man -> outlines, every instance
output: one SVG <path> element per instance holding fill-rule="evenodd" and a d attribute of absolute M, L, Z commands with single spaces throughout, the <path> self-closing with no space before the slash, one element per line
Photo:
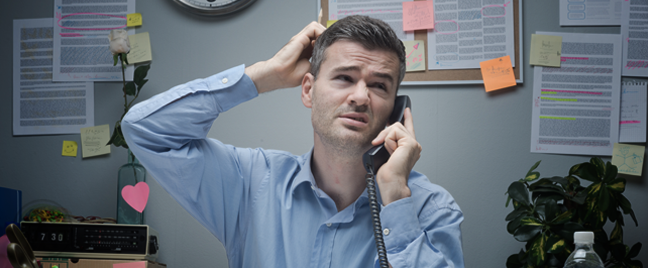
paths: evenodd
<path fill-rule="evenodd" d="M 155 179 L 191 214 L 224 244 L 231 267 L 377 267 L 378 263 L 367 196 L 361 155 L 374 145 L 385 144 L 392 156 L 379 170 L 376 176 L 382 208 L 380 214 L 389 262 L 394 267 L 463 267 L 460 226 L 464 216 L 449 193 L 412 169 L 420 155 L 421 147 L 415 139 L 411 111 L 406 109 L 404 124 L 397 123 L 386 127 L 386 121 L 393 107 L 397 90 L 405 72 L 405 58 L 403 45 L 388 25 L 381 21 L 359 16 L 351 16 L 337 22 L 327 30 L 317 23 L 311 23 L 295 36 L 272 59 L 244 68 L 239 66 L 216 75 L 177 86 L 133 107 L 122 121 L 122 130 L 131 149 Z M 314 145 L 311 151 L 301 156 L 274 150 L 238 148 L 205 137 L 213 121 L 223 112 L 262 93 L 276 89 L 296 86 L 301 83 L 303 104 L 312 110 L 312 123 L 314 130 Z M 312 49 L 312 65 L 308 60 Z"/>

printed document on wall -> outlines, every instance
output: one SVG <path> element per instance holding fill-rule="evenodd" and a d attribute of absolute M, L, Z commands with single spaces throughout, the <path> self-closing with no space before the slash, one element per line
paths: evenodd
<path fill-rule="evenodd" d="M 561 67 L 534 67 L 534 78 L 532 108 L 532 123 L 531 152 L 544 153 L 590 155 L 611 155 L 614 143 L 618 142 L 619 129 L 621 73 L 621 35 L 603 34 L 589 34 L 536 32 L 538 34 L 562 36 Z"/>
<path fill-rule="evenodd" d="M 623 37 L 623 61 L 622 76 L 635 76 L 648 77 L 648 1 L 624 1 L 622 7 L 622 18 L 621 33 Z"/>
<path fill-rule="evenodd" d="M 373 18 L 382 20 L 390 25 L 390 26 L 401 40 L 406 41 L 406 40 L 410 41 L 414 40 L 414 32 L 405 32 L 403 29 L 403 4 L 401 4 L 407 0 L 380 1 L 362 0 L 328 0 L 329 15 L 328 20 L 338 20 L 353 15 L 364 15 Z"/>
<path fill-rule="evenodd" d="M 436 1 L 434 15 L 436 24 L 433 30 L 428 31 L 428 69 L 432 70 L 451 69 L 461 69 L 480 68 L 480 62 L 509 55 L 513 67 L 515 67 L 514 34 L 513 10 L 514 5 L 509 1 L 474 1 L 449 0 L 445 1 Z"/>
<path fill-rule="evenodd" d="M 647 105 L 648 99 L 646 82 L 641 83 L 627 82 L 623 82 L 622 87 L 619 138 L 619 142 L 630 143 L 642 143 L 646 142 L 646 133 Z"/>
<path fill-rule="evenodd" d="M 122 81 L 122 71 L 119 65 L 113 67 L 113 57 L 109 50 L 109 42 L 108 35 L 111 29 L 126 28 L 128 14 L 135 12 L 135 0 L 109 1 L 72 1 L 54 0 L 54 59 L 53 63 L 54 69 L 53 81 Z M 132 65 L 127 67 L 125 74 L 128 81 L 132 80 L 134 68 Z M 129 29 L 128 34 L 133 35 L 136 31 Z"/>
<path fill-rule="evenodd" d="M 13 20 L 13 135 L 76 134 L 80 133 L 80 129 L 94 125 L 94 88 L 92 82 L 79 81 L 67 82 L 52 82 L 52 73 L 53 23 L 51 18 L 39 19 Z"/>
<path fill-rule="evenodd" d="M 560 0 L 560 26 L 617 26 L 621 24 L 621 7 L 623 0 Z"/>

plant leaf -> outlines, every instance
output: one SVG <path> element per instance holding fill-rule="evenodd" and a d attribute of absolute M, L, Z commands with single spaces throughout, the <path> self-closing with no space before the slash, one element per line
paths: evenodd
<path fill-rule="evenodd" d="M 539 165 L 541 162 L 541 160 L 538 161 L 531 167 L 527 173 L 527 176 L 531 174 Z"/>
<path fill-rule="evenodd" d="M 610 162 L 608 161 L 606 164 L 606 172 L 603 179 L 604 182 L 609 183 L 615 179 L 618 174 L 618 168 Z"/>
<path fill-rule="evenodd" d="M 565 248 L 567 244 L 565 240 L 566 239 L 564 239 L 557 235 L 552 235 L 547 241 L 545 251 L 556 254 L 562 252 Z"/>
<path fill-rule="evenodd" d="M 585 162 L 580 165 L 576 173 L 576 175 L 582 179 L 594 182 L 600 182 L 601 180 L 599 176 L 597 174 L 597 169 L 595 165 L 590 163 Z"/>
<path fill-rule="evenodd" d="M 599 211 L 604 212 L 608 209 L 608 206 L 610 202 L 610 194 L 607 188 L 608 187 L 601 187 L 599 191 L 599 196 L 598 207 Z"/>
<path fill-rule="evenodd" d="M 550 223 L 558 225 L 563 224 L 572 219 L 573 213 L 571 210 L 567 210 L 553 219 Z"/>
<path fill-rule="evenodd" d="M 529 174 L 523 179 L 526 181 L 530 181 L 528 182 L 535 180 L 539 178 L 540 174 L 539 172 L 533 172 Z"/>
<path fill-rule="evenodd" d="M 113 66 L 117 66 L 116 65 L 118 61 L 118 54 L 117 54 L 113 55 L 113 57 L 114 62 Z"/>
<path fill-rule="evenodd" d="M 603 178 L 606 173 L 606 166 L 604 162 L 599 158 L 598 157 L 594 157 L 590 159 L 590 163 L 595 167 L 596 173 L 596 177 L 601 178 L 602 176 Z"/>
<path fill-rule="evenodd" d="M 521 218 L 520 224 L 523 226 L 541 226 L 542 224 L 542 223 L 539 219 L 528 217 L 524 218 Z"/>
<path fill-rule="evenodd" d="M 125 53 L 121 53 L 123 62 L 127 65 L 129 64 L 127 58 L 127 54 Z"/>
<path fill-rule="evenodd" d="M 141 87 L 145 84 L 144 79 L 145 79 L 150 68 L 150 64 L 146 64 L 148 65 L 143 65 L 139 66 L 135 69 L 133 81 L 140 87 Z"/>
<path fill-rule="evenodd" d="M 510 197 L 515 201 L 528 207 L 530 204 L 529 197 L 529 193 L 524 183 L 517 181 L 510 184 L 508 191 L 507 191 Z"/>
<path fill-rule="evenodd" d="M 633 245 L 631 249 L 629 251 L 626 257 L 629 258 L 633 258 L 637 257 L 641 249 L 642 245 L 642 243 L 641 242 L 637 242 L 637 243 Z"/>
<path fill-rule="evenodd" d="M 130 81 L 128 82 L 127 82 L 124 89 L 124 93 L 130 96 L 134 96 L 136 92 L 136 88 L 134 83 L 132 82 L 134 81 Z"/>
<path fill-rule="evenodd" d="M 507 224 L 507 230 L 510 234 L 514 234 L 516 230 L 520 227 L 520 224 L 521 218 L 517 218 L 511 221 Z"/>
<path fill-rule="evenodd" d="M 623 194 L 617 194 L 616 197 L 618 198 L 616 198 L 619 203 L 619 204 L 622 209 L 624 214 L 630 214 L 635 223 L 636 226 L 638 226 L 638 223 L 635 215 L 634 212 L 631 207 L 631 204 Z"/>
<path fill-rule="evenodd" d="M 513 211 L 507 215 L 505 220 L 508 221 L 510 221 L 521 216 L 525 214 L 528 214 L 528 211 L 522 208 L 520 208 Z"/>
<path fill-rule="evenodd" d="M 517 241 L 524 242 L 531 240 L 539 234 L 542 228 L 542 226 L 529 225 L 525 226 L 522 226 L 515 231 L 514 236 L 514 237 Z"/>
<path fill-rule="evenodd" d="M 518 254 L 515 254 L 511 255 L 507 258 L 506 265 L 507 268 L 518 268 L 523 266 L 523 263 L 520 262 Z"/>
<path fill-rule="evenodd" d="M 609 242 L 613 245 L 616 244 L 623 243 L 623 230 L 621 225 L 618 221 L 610 234 Z"/>
<path fill-rule="evenodd" d="M 606 187 L 612 191 L 619 193 L 623 193 L 625 189 L 626 184 L 626 180 L 623 178 L 618 178 L 614 180 L 613 180 L 606 185 Z"/>
<path fill-rule="evenodd" d="M 544 234 L 542 234 L 535 240 L 531 246 L 528 251 L 529 255 L 528 263 L 534 266 L 539 266 L 545 263 L 546 258 L 547 256 L 545 250 L 545 245 L 547 240 L 547 236 Z"/>

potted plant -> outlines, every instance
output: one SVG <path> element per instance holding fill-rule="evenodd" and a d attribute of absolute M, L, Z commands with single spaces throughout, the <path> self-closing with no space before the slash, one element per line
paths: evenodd
<path fill-rule="evenodd" d="M 599 158 L 593 158 L 588 162 L 574 165 L 565 177 L 556 176 L 547 178 L 540 178 L 540 173 L 534 170 L 539 166 L 540 161 L 534 164 L 524 178 L 514 182 L 508 187 L 506 207 L 513 201 L 513 211 L 506 216 L 507 230 L 516 240 L 527 243 L 520 252 L 509 256 L 506 263 L 507 268 L 520 267 L 563 267 L 566 260 L 573 250 L 573 232 L 578 231 L 592 231 L 595 235 L 594 249 L 607 267 L 644 267 L 640 260 L 633 260 L 641 250 L 641 242 L 629 247 L 623 243 L 624 214 L 629 214 L 638 227 L 637 220 L 629 201 L 623 194 L 626 184 L 625 178 L 617 178 L 618 168 L 609 162 L 605 163 Z M 609 219 L 614 225 L 610 235 L 603 228 Z M 580 185 L 582 180 L 591 182 L 586 186 Z"/>

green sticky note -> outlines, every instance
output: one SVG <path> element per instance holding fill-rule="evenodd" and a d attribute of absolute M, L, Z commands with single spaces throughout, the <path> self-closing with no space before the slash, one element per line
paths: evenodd
<path fill-rule="evenodd" d="M 544 35 L 532 34 L 531 40 L 530 65 L 536 65 L 554 67 L 560 67 L 561 63 L 562 36 L 556 36 Z"/>
<path fill-rule="evenodd" d="M 644 158 L 645 148 L 644 146 L 634 145 L 615 143 L 613 149 L 612 164 L 618 167 L 618 173 L 632 175 L 637 176 L 641 176 Z"/>

